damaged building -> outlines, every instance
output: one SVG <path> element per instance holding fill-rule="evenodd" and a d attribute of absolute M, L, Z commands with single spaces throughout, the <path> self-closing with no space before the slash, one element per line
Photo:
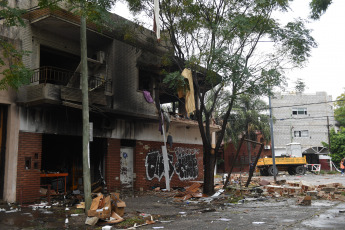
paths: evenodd
<path fill-rule="evenodd" d="M 90 22 L 87 27 L 90 119 L 92 138 L 90 142 L 91 184 L 102 184 L 104 180 L 107 191 L 115 191 L 124 189 L 135 190 L 146 190 L 156 186 L 165 186 L 162 146 L 165 141 L 159 127 L 161 104 L 172 103 L 174 109 L 166 115 L 169 127 L 166 134 L 168 141 L 169 173 L 171 180 L 171 187 L 185 186 L 191 181 L 199 181 L 203 179 L 203 156 L 202 143 L 197 122 L 182 117 L 186 112 L 184 106 L 184 99 L 180 99 L 164 88 L 161 59 L 167 51 L 155 38 L 153 32 L 145 29 L 136 35 L 134 42 L 125 40 L 120 28 L 101 32 Z M 1 147 L 0 198 L 10 202 L 32 202 L 41 196 L 40 190 L 48 185 L 59 194 L 76 190 L 83 191 L 82 154 L 82 111 L 80 79 L 80 17 L 62 9 L 55 10 L 34 8 L 34 1 L 11 1 L 19 7 L 32 10 L 23 15 L 27 27 L 17 29 L 16 38 L 21 48 L 31 53 L 23 59 L 24 64 L 34 71 L 30 84 L 22 87 L 17 91 L 0 91 L 1 137 Z M 136 25 L 116 15 L 112 15 L 114 22 L 135 30 Z"/>

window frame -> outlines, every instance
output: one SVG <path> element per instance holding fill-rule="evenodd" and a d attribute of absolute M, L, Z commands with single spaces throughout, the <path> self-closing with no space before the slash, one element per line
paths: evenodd
<path fill-rule="evenodd" d="M 296 116 L 301 115 L 308 115 L 307 108 L 305 107 L 294 107 L 296 108 L 292 108 L 292 115 L 298 115 Z"/>
<path fill-rule="evenodd" d="M 295 131 L 294 132 L 294 137 L 297 138 L 305 138 L 309 137 L 309 130 L 297 130 Z M 299 135 L 296 135 L 297 134 Z"/>

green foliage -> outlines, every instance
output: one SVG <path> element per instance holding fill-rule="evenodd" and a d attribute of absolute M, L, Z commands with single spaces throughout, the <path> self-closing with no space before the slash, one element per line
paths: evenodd
<path fill-rule="evenodd" d="M 21 18 L 21 14 L 22 14 L 26 11 L 18 8 L 16 8 L 10 7 L 8 4 L 8 0 L 0 0 L 0 17 L 3 21 L 5 26 L 23 26 L 25 25 L 23 19 Z"/>
<path fill-rule="evenodd" d="M 313 0 L 310 2 L 311 14 L 310 12 L 310 17 L 315 20 L 319 19 L 322 14 L 325 13 L 325 12 L 329 6 L 330 5 L 332 4 L 332 0 Z"/>
<path fill-rule="evenodd" d="M 335 104 L 335 108 L 334 112 L 335 120 L 339 122 L 340 126 L 345 127 L 345 93 L 344 93 L 337 97 L 337 101 L 333 104 Z"/>
<path fill-rule="evenodd" d="M 269 116 L 262 113 L 263 109 L 268 107 L 266 103 L 258 98 L 248 95 L 241 95 L 238 100 L 234 106 L 233 111 L 229 118 L 228 123 L 225 134 L 225 142 L 229 142 L 230 139 L 234 145 L 238 147 L 238 138 L 242 133 L 246 133 L 248 139 L 257 141 L 257 132 L 255 131 L 260 131 L 265 141 L 268 142 L 270 141 L 270 135 Z"/>
<path fill-rule="evenodd" d="M 172 73 L 167 73 L 164 79 L 163 78 L 163 83 L 168 85 L 168 87 L 176 91 L 177 90 L 181 90 L 185 93 L 188 89 L 189 91 L 189 84 L 187 79 L 182 76 L 180 72 L 170 72 Z"/>
<path fill-rule="evenodd" d="M 0 49 L 2 53 L 2 59 L 0 59 L 0 67 L 4 67 L 3 71 L 0 73 L 3 77 L 0 81 L 0 90 L 6 90 L 9 88 L 18 89 L 20 86 L 25 85 L 30 83 L 30 79 L 32 75 L 32 71 L 25 67 L 22 62 L 22 57 L 29 54 L 29 52 L 17 50 L 13 43 L 6 39 L 0 38 Z"/>
<path fill-rule="evenodd" d="M 331 153 L 331 157 L 333 162 L 338 166 L 342 158 L 345 158 L 345 128 L 341 127 L 341 129 L 336 133 L 334 129 L 331 129 L 330 134 L 331 150 L 330 148 Z M 329 148 L 329 146 L 328 144 L 323 142 L 322 144 L 326 147 Z"/>
<path fill-rule="evenodd" d="M 9 88 L 18 89 L 22 85 L 28 84 L 32 75 L 32 71 L 25 67 L 22 61 L 22 57 L 29 54 L 29 52 L 18 49 L 14 43 L 14 41 L 6 38 L 2 37 L 0 39 L 0 48 L 1 52 L 0 59 L 0 67 L 2 67 L 2 71 L 0 73 L 2 75 L 2 79 L 0 81 L 0 90 L 6 90 Z M 25 11 L 18 8 L 14 8 L 9 6 L 7 0 L 0 0 L 0 17 L 3 21 L 3 25 L 7 27 L 20 26 L 26 26 L 21 16 Z"/>
<path fill-rule="evenodd" d="M 306 87 L 305 83 L 304 82 L 301 78 L 298 78 L 295 83 L 295 88 L 296 92 L 300 92 L 300 93 L 304 92 L 304 91 Z"/>
<path fill-rule="evenodd" d="M 137 216 L 133 216 L 135 217 L 127 218 L 123 221 L 117 224 L 116 226 L 119 227 L 133 227 L 135 224 L 140 225 L 145 223 L 145 220 L 142 218 Z"/>

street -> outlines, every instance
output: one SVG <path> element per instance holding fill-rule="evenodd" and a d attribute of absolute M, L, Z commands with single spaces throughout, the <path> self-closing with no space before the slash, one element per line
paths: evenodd
<path fill-rule="evenodd" d="M 163 192 L 148 191 L 141 193 L 123 195 L 122 199 L 126 202 L 125 215 L 125 221 L 137 216 L 152 216 L 156 223 L 139 227 L 135 229 L 157 229 L 161 228 L 168 229 L 337 229 L 342 229 L 345 216 L 345 203 L 338 200 L 329 200 L 313 198 L 310 206 L 297 205 L 297 197 L 274 197 L 264 196 L 256 198 L 247 197 L 237 202 L 229 202 L 227 195 L 223 194 L 213 200 L 191 199 L 179 202 Z M 85 225 L 86 215 L 72 207 L 66 207 L 59 205 L 44 208 L 20 207 L 13 204 L 2 204 L 0 211 L 0 229 L 100 229 L 107 224 L 92 226 Z M 309 174 L 302 176 L 291 176 L 287 175 L 279 176 L 278 180 L 284 180 L 297 183 L 301 182 L 312 185 L 338 183 L 345 184 L 345 178 L 338 175 L 320 175 Z M 125 229 L 121 223 L 113 225 L 110 229 Z M 272 177 L 262 177 L 261 179 L 273 181 Z"/>

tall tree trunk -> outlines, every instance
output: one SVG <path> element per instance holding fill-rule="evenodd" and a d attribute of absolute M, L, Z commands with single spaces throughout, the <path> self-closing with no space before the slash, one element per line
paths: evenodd
<path fill-rule="evenodd" d="M 251 143 L 247 141 L 247 145 L 248 159 L 249 163 L 248 161 L 249 165 L 251 162 Z M 248 137 L 249 137 L 249 135 L 245 135 Z"/>
<path fill-rule="evenodd" d="M 81 63 L 82 69 L 81 73 L 82 83 L 82 109 L 83 125 L 82 144 L 83 154 L 82 152 L 83 160 L 83 184 L 84 188 L 85 210 L 86 214 L 90 208 L 91 204 L 91 187 L 90 166 L 89 139 L 89 111 L 88 88 L 88 75 L 87 52 L 86 28 L 86 19 L 83 14 L 81 17 L 80 39 L 81 47 Z"/>
<path fill-rule="evenodd" d="M 208 195 L 213 195 L 214 193 L 214 170 L 215 164 L 216 154 L 211 154 L 211 148 L 204 148 L 204 185 L 203 192 Z"/>

